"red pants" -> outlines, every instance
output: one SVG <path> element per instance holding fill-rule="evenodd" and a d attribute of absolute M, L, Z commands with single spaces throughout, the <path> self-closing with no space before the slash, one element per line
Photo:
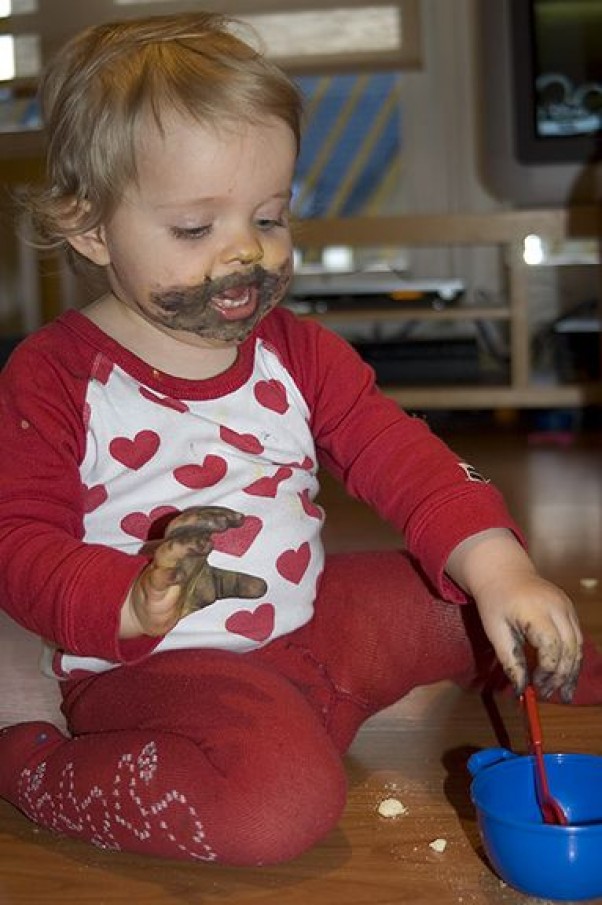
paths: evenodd
<path fill-rule="evenodd" d="M 0 741 L 0 758 L 13 769 L 9 777 L 0 769 L 0 793 L 42 826 L 104 847 L 171 857 L 244 865 L 272 863 L 292 858 L 315 844 L 337 825 L 347 797 L 342 757 L 362 723 L 371 715 L 407 694 L 413 687 L 448 678 L 467 683 L 490 668 L 494 660 L 473 607 L 451 604 L 434 598 L 406 555 L 395 552 L 338 555 L 329 559 L 312 623 L 254 653 L 243 655 L 211 650 L 190 650 L 153 655 L 145 662 L 65 684 L 63 709 L 73 738 L 66 739 L 46 723 L 12 727 Z"/>

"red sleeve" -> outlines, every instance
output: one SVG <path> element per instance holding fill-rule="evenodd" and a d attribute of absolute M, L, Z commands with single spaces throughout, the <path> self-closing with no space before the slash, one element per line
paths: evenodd
<path fill-rule="evenodd" d="M 147 561 L 143 557 L 128 555 L 107 547 L 83 543 L 83 497 L 79 468 L 85 449 L 85 395 L 92 367 L 93 349 L 85 354 L 77 349 L 70 333 L 56 323 L 29 338 L 16 350 L 0 375 L 0 603 L 9 615 L 26 628 L 69 652 L 117 661 L 137 659 L 155 647 L 159 639 L 142 638 L 120 643 L 117 636 L 121 606 L 131 585 Z"/>
<path fill-rule="evenodd" d="M 465 538 L 492 527 L 507 527 L 523 542 L 522 534 L 510 515 L 498 490 L 465 464 L 440 440 L 433 434 L 422 419 L 409 415 L 377 388 L 373 372 L 347 342 L 315 322 L 300 320 L 287 311 L 279 311 L 273 320 L 267 319 L 266 329 L 274 327 L 280 332 L 281 340 L 266 331 L 266 338 L 274 343 L 293 374 L 309 406 L 313 432 L 321 464 L 343 482 L 350 494 L 370 505 L 404 537 L 407 546 L 442 595 L 457 600 L 465 600 L 465 594 L 444 574 L 445 565 L 453 549 Z"/>

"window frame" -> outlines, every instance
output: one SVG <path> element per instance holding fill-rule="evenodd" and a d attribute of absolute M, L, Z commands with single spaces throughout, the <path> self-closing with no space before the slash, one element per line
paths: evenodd
<path fill-rule="evenodd" d="M 285 12 L 318 11 L 322 13 L 331 9 L 394 5 L 400 8 L 402 28 L 402 41 L 399 49 L 383 52 L 355 52 L 347 54 L 319 54 L 309 57 L 278 57 L 277 64 L 291 75 L 332 74 L 354 71 L 401 70 L 416 70 L 422 68 L 422 54 L 420 24 L 420 0 L 288 0 Z M 135 2 L 119 6 L 115 0 L 90 0 L 76 4 L 71 0 L 38 0 L 39 6 L 36 12 L 0 17 L 0 34 L 39 34 L 42 61 L 49 59 L 70 36 L 98 22 L 132 18 L 138 16 L 199 10 L 198 0 L 175 0 L 171 2 Z M 43 152 L 43 130 L 25 130 L 0 134 L 0 160 L 39 158 Z M 209 11 L 222 12 L 243 19 L 257 14 L 283 12 L 281 0 L 248 0 L 242 14 L 240 0 L 204 0 L 203 8 Z M 17 94 L 35 93 L 37 79 L 18 78 L 0 83 L 0 87 L 12 87 Z"/>
<path fill-rule="evenodd" d="M 248 16 L 266 13 L 284 14 L 314 10 L 321 13 L 342 8 L 356 8 L 387 5 L 399 6 L 402 25 L 402 43 L 399 50 L 383 52 L 322 54 L 309 57 L 278 58 L 278 64 L 285 70 L 298 74 L 323 71 L 383 68 L 416 69 L 422 65 L 420 26 L 420 0 L 288 0 L 287 8 L 283 13 L 281 0 L 248 0 L 244 14 L 240 8 L 240 2 L 205 0 L 203 7 L 208 10 L 226 13 L 244 19 Z M 38 12 L 26 14 L 14 14 L 0 19 L 0 34 L 38 33 L 41 37 L 43 57 L 47 58 L 72 35 L 86 27 L 102 21 L 132 18 L 139 15 L 159 15 L 171 12 L 182 12 L 198 10 L 198 3 L 190 0 L 175 0 L 171 2 L 136 2 L 119 6 L 115 0 L 89 0 L 84 4 L 74 4 L 72 0 L 39 0 Z"/>

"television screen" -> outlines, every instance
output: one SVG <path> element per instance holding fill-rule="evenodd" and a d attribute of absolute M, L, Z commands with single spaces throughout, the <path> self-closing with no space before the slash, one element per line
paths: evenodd
<path fill-rule="evenodd" d="M 602 135 L 602 0 L 476 0 L 480 140 L 480 174 L 484 185 L 499 199 L 522 206 L 589 204 L 600 201 L 602 181 L 601 165 Z"/>
<path fill-rule="evenodd" d="M 599 157 L 602 125 L 602 0 L 513 0 L 511 14 L 513 39 L 515 114 L 518 158 L 526 162 L 582 161 Z"/>

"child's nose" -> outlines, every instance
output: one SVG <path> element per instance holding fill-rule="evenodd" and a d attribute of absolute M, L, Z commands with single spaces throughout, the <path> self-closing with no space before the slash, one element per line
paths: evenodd
<path fill-rule="evenodd" d="M 257 237 L 250 232 L 239 235 L 230 242 L 223 248 L 221 256 L 223 263 L 228 264 L 239 264 L 246 266 L 258 263 L 263 257 L 264 253 L 263 248 Z"/>

